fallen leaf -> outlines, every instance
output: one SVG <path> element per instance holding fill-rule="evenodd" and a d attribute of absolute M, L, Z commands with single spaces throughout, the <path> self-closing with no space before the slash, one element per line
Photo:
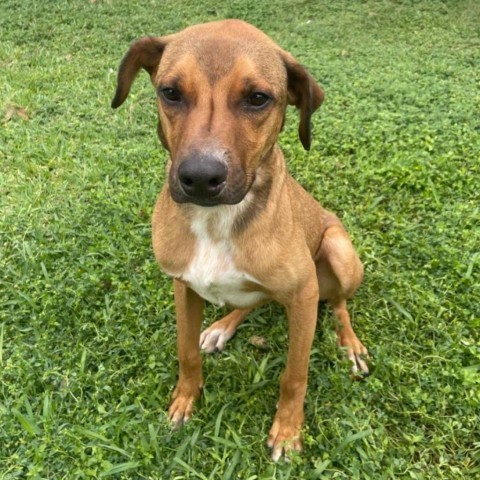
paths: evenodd
<path fill-rule="evenodd" d="M 264 337 L 256 336 L 252 336 L 250 339 L 250 343 L 254 346 L 261 349 L 267 349 L 268 347 L 266 340 Z"/>
<path fill-rule="evenodd" d="M 16 106 L 17 105 L 8 104 L 6 110 L 4 117 L 4 123 L 8 122 L 15 117 L 19 117 L 26 121 L 30 120 L 29 119 L 29 116 L 24 108 Z"/>

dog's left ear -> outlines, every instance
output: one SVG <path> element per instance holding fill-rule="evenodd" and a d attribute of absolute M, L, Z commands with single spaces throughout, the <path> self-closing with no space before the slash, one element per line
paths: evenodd
<path fill-rule="evenodd" d="M 288 104 L 293 105 L 300 109 L 299 137 L 305 150 L 309 150 L 311 145 L 311 116 L 319 107 L 322 103 L 324 98 L 324 92 L 313 77 L 301 64 L 296 61 L 294 57 L 286 52 L 282 52 L 283 59 L 287 70 L 288 88 Z"/>

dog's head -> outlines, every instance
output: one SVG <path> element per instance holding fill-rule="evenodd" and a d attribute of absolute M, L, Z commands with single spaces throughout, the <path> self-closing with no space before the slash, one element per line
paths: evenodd
<path fill-rule="evenodd" d="M 323 101 L 324 94 L 311 75 L 288 53 L 283 50 L 261 31 L 240 20 L 227 20 L 193 26 L 173 35 L 158 37 L 145 37 L 133 43 L 120 65 L 117 88 L 111 107 L 116 108 L 123 103 L 138 72 L 143 68 L 148 72 L 157 91 L 159 120 L 158 132 L 163 145 L 170 153 L 169 187 L 173 199 L 180 203 L 193 203 L 204 206 L 239 203 L 250 189 L 255 178 L 255 172 L 271 155 L 283 122 L 287 104 L 294 105 L 300 109 L 299 137 L 305 149 L 310 149 L 310 117 Z"/>

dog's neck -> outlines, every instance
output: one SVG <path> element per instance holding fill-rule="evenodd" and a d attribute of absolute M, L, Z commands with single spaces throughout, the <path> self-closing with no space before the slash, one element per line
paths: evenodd
<path fill-rule="evenodd" d="M 238 219 L 242 217 L 248 209 L 252 202 L 252 193 L 248 192 L 244 199 L 240 203 L 233 205 L 221 205 L 210 207 L 204 207 L 190 204 L 183 207 L 189 212 L 191 230 L 197 235 L 200 230 L 205 233 L 214 241 L 221 241 L 231 238 L 235 231 Z"/>

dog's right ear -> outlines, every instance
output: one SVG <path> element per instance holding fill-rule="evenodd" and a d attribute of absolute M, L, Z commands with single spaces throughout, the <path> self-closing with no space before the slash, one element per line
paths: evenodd
<path fill-rule="evenodd" d="M 168 37 L 144 37 L 133 43 L 127 53 L 122 60 L 118 72 L 116 92 L 111 104 L 112 108 L 117 108 L 122 105 L 129 93 L 132 84 L 140 69 L 143 68 L 150 74 L 152 80 L 160 62 L 164 49 L 168 42 Z"/>

